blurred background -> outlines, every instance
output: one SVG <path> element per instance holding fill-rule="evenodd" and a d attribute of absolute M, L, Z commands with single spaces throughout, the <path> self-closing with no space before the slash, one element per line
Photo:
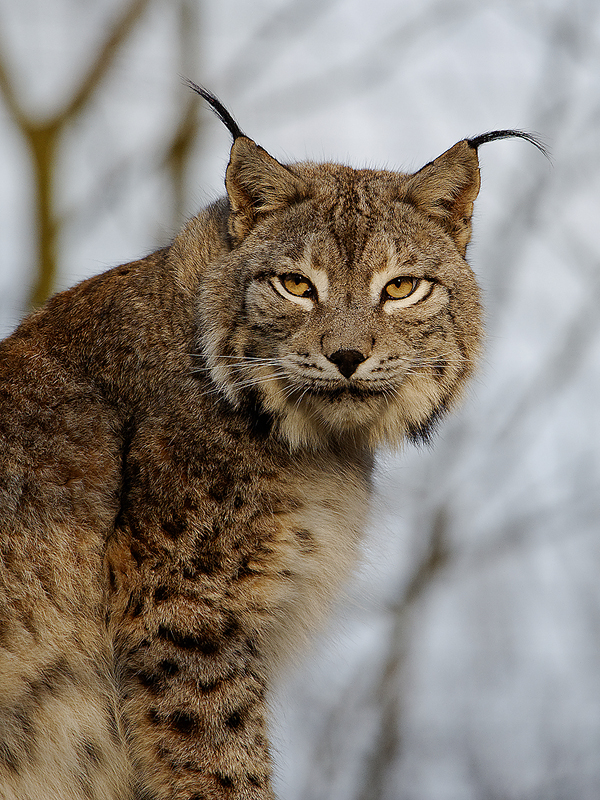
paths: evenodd
<path fill-rule="evenodd" d="M 282 800 L 589 800 L 600 798 L 600 468 L 599 452 L 600 336 L 600 4 L 593 0 L 181 0 L 0 0 L 0 333 L 7 335 L 23 314 L 60 288 L 167 243 L 188 217 L 220 194 L 230 143 L 227 131 L 183 84 L 182 75 L 208 86 L 232 109 L 242 128 L 280 160 L 331 159 L 351 164 L 415 170 L 461 139 L 495 128 L 517 127 L 538 133 L 551 148 L 553 164 L 519 139 L 481 147 L 482 182 L 469 257 L 484 290 L 489 338 L 481 370 L 461 411 L 446 423 L 432 448 L 379 457 L 377 497 L 362 566 L 315 646 L 283 680 L 273 703 L 277 788 Z"/>

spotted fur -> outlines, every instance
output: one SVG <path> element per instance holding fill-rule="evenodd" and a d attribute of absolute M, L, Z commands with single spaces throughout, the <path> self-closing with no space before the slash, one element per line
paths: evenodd
<path fill-rule="evenodd" d="M 464 257 L 479 180 L 476 148 L 466 139 L 413 175 L 310 163 L 282 165 L 244 135 L 228 115 L 235 138 L 226 177 L 227 197 L 199 213 L 170 245 L 140 261 L 115 268 L 56 296 L 0 345 L 0 793 L 7 800 L 265 800 L 272 797 L 266 718 L 267 693 L 274 670 L 304 639 L 351 568 L 367 513 L 373 450 L 378 444 L 425 438 L 459 396 L 475 365 L 481 339 L 478 289 Z M 404 298 L 396 285 L 416 291 Z"/>

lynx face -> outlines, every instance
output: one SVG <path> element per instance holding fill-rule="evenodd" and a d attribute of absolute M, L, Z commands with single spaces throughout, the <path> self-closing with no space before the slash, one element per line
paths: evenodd
<path fill-rule="evenodd" d="M 226 180 L 234 218 L 231 227 L 234 246 L 207 281 L 203 290 L 204 350 L 215 381 L 232 403 L 241 404 L 250 397 L 274 417 L 282 437 L 293 446 L 321 444 L 348 433 L 373 447 L 383 441 L 397 445 L 404 437 L 426 438 L 435 422 L 454 402 L 475 365 L 481 334 L 477 284 L 464 258 L 472 203 L 478 187 L 478 169 L 468 176 L 468 187 L 451 187 L 449 200 L 428 198 L 433 183 L 425 168 L 415 176 L 330 165 L 298 164 L 285 168 L 248 140 L 243 139 L 278 177 L 282 202 L 266 210 L 255 203 L 251 219 L 236 207 L 236 163 L 234 151 Z M 443 191 L 444 163 L 433 170 L 438 193 Z M 273 206 L 273 174 L 269 175 L 269 200 Z M 252 189 L 244 185 L 242 200 L 253 195 Z M 453 168 L 466 183 L 456 163 Z M 219 303 L 213 302 L 220 285 Z"/>

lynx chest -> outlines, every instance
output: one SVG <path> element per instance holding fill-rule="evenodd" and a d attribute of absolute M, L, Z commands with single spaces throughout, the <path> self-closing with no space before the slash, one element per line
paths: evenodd
<path fill-rule="evenodd" d="M 178 618 L 181 631 L 212 627 L 222 618 L 243 620 L 266 649 L 279 652 L 301 638 L 319 621 L 339 585 L 349 574 L 366 520 L 369 490 L 369 466 L 356 456 L 328 451 L 321 453 L 270 451 L 269 446 L 221 437 L 218 444 L 190 439 L 178 443 L 155 429 L 130 448 L 125 471 L 125 500 L 116 528 L 115 540 L 109 550 L 110 570 L 118 577 L 117 605 L 125 617 L 139 596 L 151 627 L 160 626 L 162 618 Z"/>

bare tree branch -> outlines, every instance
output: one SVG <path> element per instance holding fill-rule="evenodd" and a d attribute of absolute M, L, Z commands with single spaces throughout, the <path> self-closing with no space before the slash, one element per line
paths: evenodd
<path fill-rule="evenodd" d="M 119 48 L 131 33 L 135 25 L 148 5 L 149 0 L 131 0 L 122 15 L 115 23 L 100 48 L 82 81 L 67 104 L 59 115 L 64 121 L 71 118 L 80 112 L 82 108 L 89 100 L 91 96 L 97 89 L 113 62 Z"/>
<path fill-rule="evenodd" d="M 356 794 L 357 800 L 381 800 L 384 796 L 391 769 L 401 756 L 401 741 L 400 734 L 401 716 L 400 675 L 404 666 L 410 638 L 410 618 L 412 609 L 448 562 L 449 556 L 447 537 L 447 516 L 444 508 L 439 508 L 433 519 L 429 541 L 421 559 L 393 609 L 394 622 L 380 676 L 374 691 L 376 702 L 381 711 L 378 731 L 372 742 L 362 774 L 362 785 Z"/>
<path fill-rule="evenodd" d="M 8 68 L 0 51 L 0 89 L 7 107 L 18 127 L 22 137 L 28 145 L 33 163 L 34 181 L 34 216 L 37 239 L 36 275 L 30 292 L 29 307 L 35 308 L 42 304 L 53 291 L 57 270 L 57 238 L 60 225 L 56 211 L 56 199 L 54 194 L 55 174 L 57 166 L 56 154 L 61 135 L 67 123 L 83 109 L 110 67 L 121 44 L 125 41 L 148 4 L 149 0 L 132 0 L 110 31 L 89 69 L 71 98 L 64 107 L 50 118 L 41 123 L 27 114 L 20 104 L 9 76 Z"/>
<path fill-rule="evenodd" d="M 3 57 L 2 51 L 0 47 L 0 92 L 4 99 L 6 106 L 20 130 L 24 130 L 27 126 L 28 122 L 26 115 L 18 101 L 14 88 L 10 79 L 8 66 Z"/>

